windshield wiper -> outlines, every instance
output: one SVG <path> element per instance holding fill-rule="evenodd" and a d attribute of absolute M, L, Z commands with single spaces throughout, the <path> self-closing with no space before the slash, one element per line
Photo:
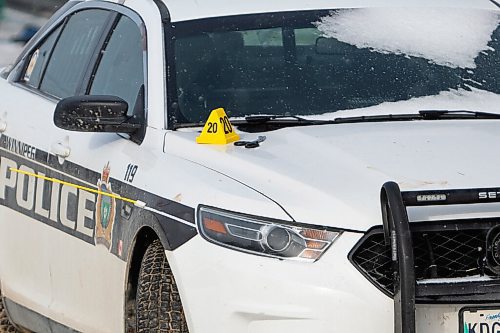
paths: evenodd
<path fill-rule="evenodd" d="M 340 117 L 330 120 L 314 120 L 292 115 L 257 115 L 245 117 L 244 124 L 266 124 L 271 122 L 282 123 L 291 123 L 297 125 L 311 125 L 334 124 L 364 122 L 406 121 L 417 120 L 459 119 L 500 119 L 500 114 L 485 112 L 465 110 L 422 110 L 417 113 L 411 114 L 389 114 L 362 116 L 346 117 Z M 239 122 L 235 121 L 236 125 Z"/>
<path fill-rule="evenodd" d="M 375 122 L 407 121 L 420 120 L 440 120 L 463 119 L 500 119 L 500 114 L 487 112 L 464 110 L 421 110 L 417 113 L 407 114 L 389 114 L 362 116 L 340 117 L 329 120 L 319 120 L 309 119 L 293 115 L 258 115 L 246 116 L 245 119 L 231 120 L 232 124 L 249 132 L 267 131 L 286 127 L 319 125 L 352 123 Z M 182 124 L 176 128 L 201 126 L 205 125 L 202 123 L 194 123 L 190 124 Z"/>
<path fill-rule="evenodd" d="M 500 114 L 494 113 L 477 111 L 463 110 L 422 110 L 418 113 L 426 120 L 449 119 L 500 119 Z"/>
<path fill-rule="evenodd" d="M 271 121 L 278 120 L 281 122 L 285 121 L 300 122 L 309 122 L 313 121 L 299 116 L 291 115 L 253 115 L 251 116 L 246 116 L 245 118 L 245 122 L 248 123 L 267 123 Z"/>
<path fill-rule="evenodd" d="M 370 122 L 406 121 L 419 120 L 425 120 L 468 119 L 500 119 L 500 114 L 494 113 L 465 110 L 422 110 L 417 114 L 394 114 L 376 115 L 364 116 L 344 117 L 336 118 L 329 123 L 347 123 Z"/>
<path fill-rule="evenodd" d="M 241 130 L 247 132 L 252 132 L 271 131 L 287 127 L 289 127 L 319 125 L 335 122 L 331 121 L 313 120 L 293 115 L 254 115 L 250 116 L 246 116 L 244 120 L 231 120 L 231 123 L 236 126 Z"/>
<path fill-rule="evenodd" d="M 420 114 L 387 114 L 383 115 L 376 115 L 364 116 L 342 117 L 336 118 L 330 122 L 339 124 L 346 123 L 372 122 L 400 121 L 419 120 L 423 119 Z"/>

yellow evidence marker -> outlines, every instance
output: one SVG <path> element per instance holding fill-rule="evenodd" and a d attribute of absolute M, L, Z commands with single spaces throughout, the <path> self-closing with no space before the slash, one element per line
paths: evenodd
<path fill-rule="evenodd" d="M 195 139 L 198 144 L 228 144 L 239 140 L 240 138 L 238 134 L 236 134 L 223 108 L 219 108 L 212 111 L 203 129 L 201 134 Z"/>

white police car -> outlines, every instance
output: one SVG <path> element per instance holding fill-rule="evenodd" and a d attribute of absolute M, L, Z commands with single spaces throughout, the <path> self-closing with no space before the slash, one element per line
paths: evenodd
<path fill-rule="evenodd" d="M 493 333 L 500 330 L 500 51 L 499 4 L 493 0 L 446 1 L 322 0 L 307 1 L 141 0 L 97 1 L 69 1 L 29 43 L 14 65 L 2 71 L 0 81 L 0 286 L 4 310 L 0 310 L 0 323 L 36 332 L 246 332 L 250 333 L 347 332 Z"/>

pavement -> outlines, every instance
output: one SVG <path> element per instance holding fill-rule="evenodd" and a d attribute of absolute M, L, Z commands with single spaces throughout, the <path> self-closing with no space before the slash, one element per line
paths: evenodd
<path fill-rule="evenodd" d="M 49 19 L 46 17 L 40 17 L 17 10 L 9 8 L 5 8 L 3 16 L 0 20 L 0 68 L 5 67 L 15 61 L 17 57 L 24 47 L 24 43 L 14 42 L 11 39 L 19 36 L 25 26 L 30 25 L 41 26 Z"/>

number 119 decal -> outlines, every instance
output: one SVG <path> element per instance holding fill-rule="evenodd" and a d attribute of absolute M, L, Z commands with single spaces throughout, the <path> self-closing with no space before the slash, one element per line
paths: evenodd
<path fill-rule="evenodd" d="M 138 166 L 136 165 L 130 164 L 127 166 L 127 170 L 124 179 L 126 181 L 132 183 L 137 172 L 138 168 Z"/>

